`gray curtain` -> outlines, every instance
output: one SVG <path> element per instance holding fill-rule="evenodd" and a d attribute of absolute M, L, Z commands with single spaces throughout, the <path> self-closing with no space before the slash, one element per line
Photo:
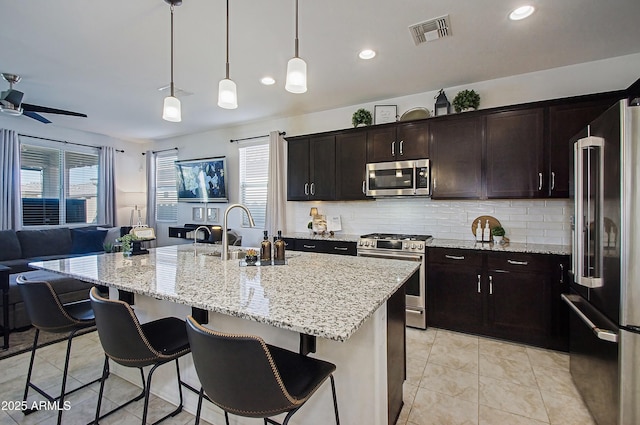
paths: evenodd
<path fill-rule="evenodd" d="M 146 219 L 147 226 L 156 229 L 156 155 L 153 151 L 149 150 L 145 153 L 146 159 L 146 180 L 147 180 Z M 156 246 L 155 241 L 151 241 L 149 246 Z"/>
<path fill-rule="evenodd" d="M 286 164 L 285 160 L 286 152 L 286 146 L 284 138 L 280 135 L 279 131 L 271 131 L 269 137 L 269 160 L 268 183 L 267 197 L 266 220 L 266 230 L 268 230 L 270 235 L 274 235 L 279 229 L 286 233 Z"/>
<path fill-rule="evenodd" d="M 22 227 L 21 206 L 20 173 L 20 146 L 18 136 L 16 132 L 12 130 L 0 129 L 0 230 L 7 230 L 12 229 L 17 230 Z"/>
<path fill-rule="evenodd" d="M 116 216 L 116 206 L 115 197 L 116 193 L 115 170 L 115 158 L 116 152 L 113 147 L 103 146 L 100 151 L 99 184 L 99 191 L 98 195 L 102 208 L 99 209 L 98 216 L 98 223 L 115 226 Z"/>

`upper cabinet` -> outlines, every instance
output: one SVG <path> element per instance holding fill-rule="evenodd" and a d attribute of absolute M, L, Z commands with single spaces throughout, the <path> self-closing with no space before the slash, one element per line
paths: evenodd
<path fill-rule="evenodd" d="M 288 143 L 287 182 L 288 180 L 287 195 L 287 200 L 335 200 L 335 176 L 335 136 L 330 136 L 305 137 L 290 139 Z"/>
<path fill-rule="evenodd" d="M 363 130 L 362 131 L 338 133 L 336 136 L 336 200 L 363 200 L 368 199 L 365 194 L 365 171 L 367 159 L 367 132 Z"/>
<path fill-rule="evenodd" d="M 534 108 L 521 110 L 493 113 L 486 116 L 486 190 L 487 198 L 534 198 L 543 196 L 543 182 L 544 112 L 544 108 Z"/>
<path fill-rule="evenodd" d="M 367 162 L 378 162 L 397 161 L 428 158 L 428 153 L 429 121 L 420 121 L 418 122 L 409 122 L 386 125 L 384 127 L 371 129 L 367 131 Z"/>
<path fill-rule="evenodd" d="M 430 124 L 430 151 L 432 183 L 432 199 L 458 198 L 480 198 L 482 194 L 482 118 L 478 116 L 468 118 L 464 116 L 453 116 L 445 120 L 435 121 Z"/>

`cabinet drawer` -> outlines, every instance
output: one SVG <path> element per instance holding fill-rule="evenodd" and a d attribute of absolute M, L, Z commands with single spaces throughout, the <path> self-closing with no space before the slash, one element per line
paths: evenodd
<path fill-rule="evenodd" d="M 428 253 L 428 260 L 433 263 L 450 264 L 458 264 L 466 266 L 482 266 L 482 258 L 483 254 L 480 252 L 476 252 L 469 250 L 443 248 L 429 248 Z"/>
<path fill-rule="evenodd" d="M 501 270 L 527 272 L 532 271 L 549 271 L 549 256 L 523 253 L 500 253 L 498 254 L 492 253 L 488 255 L 488 270 Z"/>
<path fill-rule="evenodd" d="M 326 248 L 326 252 L 330 254 L 348 255 L 355 256 L 357 255 L 357 242 L 350 242 L 328 241 Z"/>
<path fill-rule="evenodd" d="M 327 245 L 325 241 L 308 239 L 296 239 L 295 242 L 295 250 L 300 251 L 311 252 L 315 252 L 322 253 L 326 251 L 326 247 Z"/>

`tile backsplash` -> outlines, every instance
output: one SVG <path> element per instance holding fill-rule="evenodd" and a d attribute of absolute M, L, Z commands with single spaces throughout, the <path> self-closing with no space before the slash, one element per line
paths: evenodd
<path fill-rule="evenodd" d="M 341 202 L 288 202 L 288 231 L 306 232 L 311 206 L 317 207 L 322 215 L 333 216 L 340 215 L 342 224 L 342 233 L 351 234 L 362 234 L 374 232 L 420 234 L 430 234 L 437 238 L 464 240 L 473 240 L 472 224 L 477 217 L 487 215 L 495 217 L 505 229 L 506 235 L 512 242 L 563 245 L 570 245 L 570 217 L 572 213 L 572 204 L 570 200 L 492 200 L 476 201 L 472 200 L 436 201 L 426 198 L 390 198 L 371 201 Z"/>

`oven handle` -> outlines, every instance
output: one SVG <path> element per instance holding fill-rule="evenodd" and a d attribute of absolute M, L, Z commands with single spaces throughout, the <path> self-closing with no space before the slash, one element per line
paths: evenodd
<path fill-rule="evenodd" d="M 357 256 L 361 257 L 365 257 L 386 259 L 403 260 L 407 260 L 419 262 L 422 262 L 424 256 L 419 255 L 400 253 L 396 254 L 378 253 L 374 253 L 370 252 L 364 253 L 358 252 Z"/>
<path fill-rule="evenodd" d="M 406 312 L 420 315 L 424 314 L 424 309 L 419 309 L 406 306 Z"/>

